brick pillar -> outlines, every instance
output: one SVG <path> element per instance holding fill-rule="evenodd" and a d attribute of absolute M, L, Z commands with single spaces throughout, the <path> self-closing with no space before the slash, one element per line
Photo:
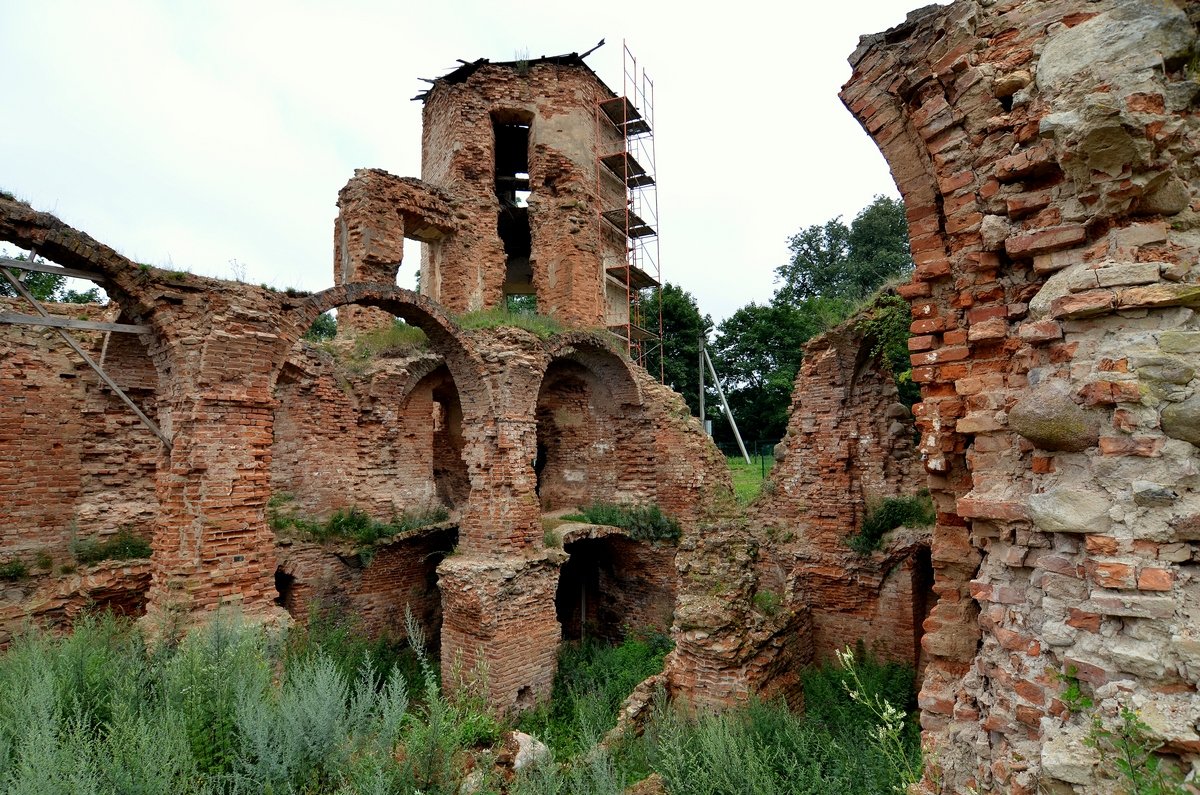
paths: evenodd
<path fill-rule="evenodd" d="M 556 670 L 556 656 L 562 633 L 554 610 L 558 576 L 558 561 L 550 557 L 561 552 L 553 549 L 545 557 L 532 559 L 526 557 L 464 554 L 446 558 L 438 569 L 443 608 L 441 660 L 443 682 L 453 684 L 456 669 L 468 676 L 481 662 L 486 668 L 490 704 L 500 712 L 525 709 L 549 696 Z"/>
<path fill-rule="evenodd" d="M 375 283 L 395 285 L 403 254 L 405 229 L 404 216 L 387 202 L 372 194 L 367 183 L 356 179 L 351 181 L 340 191 L 338 202 L 339 213 L 335 223 L 334 246 L 334 284 L 338 286 L 353 283 Z M 390 327 L 394 321 L 392 315 L 378 308 L 350 305 L 339 308 L 339 329 L 358 332 Z"/>
<path fill-rule="evenodd" d="M 186 624 L 217 608 L 234 607 L 250 619 L 279 619 L 285 612 L 274 604 L 274 537 L 266 525 L 264 513 L 269 494 L 269 468 L 272 437 L 273 406 L 264 401 L 236 400 L 206 396 L 194 397 L 186 394 L 170 406 L 173 447 L 160 466 L 157 485 L 160 513 L 153 540 L 152 582 L 148 597 L 147 620 L 154 629 L 166 628 L 158 622 L 182 619 Z"/>
<path fill-rule="evenodd" d="M 471 484 L 471 498 L 460 523 L 460 548 L 467 553 L 492 553 L 524 550 L 539 545 L 542 537 L 540 508 L 535 491 L 536 481 L 533 465 L 536 454 L 537 425 L 535 419 L 496 419 L 488 417 L 464 423 L 464 456 Z"/>

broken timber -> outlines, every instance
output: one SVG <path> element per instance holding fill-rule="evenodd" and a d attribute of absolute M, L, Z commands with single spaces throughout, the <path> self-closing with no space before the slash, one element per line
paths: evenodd
<path fill-rule="evenodd" d="M 65 328 L 49 323 L 45 324 L 54 326 L 63 339 L 96 373 L 100 378 L 135 414 L 160 440 L 170 450 L 171 440 L 132 400 L 84 350 Z M 6 269 L 0 267 L 0 275 L 7 279 L 22 297 L 36 309 L 42 320 L 53 319 L 37 299 L 30 293 L 23 283 Z M 22 262 L 22 266 L 28 266 L 28 262 Z"/>
<path fill-rule="evenodd" d="M 70 318 L 51 316 L 29 315 L 11 312 L 0 312 L 0 323 L 9 324 L 17 324 L 81 330 L 141 334 L 151 333 L 150 326 L 82 320 Z"/>

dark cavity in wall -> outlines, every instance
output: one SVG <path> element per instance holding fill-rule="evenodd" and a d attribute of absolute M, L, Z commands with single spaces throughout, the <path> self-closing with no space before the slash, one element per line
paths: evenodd
<path fill-rule="evenodd" d="M 556 598 L 556 612 L 565 641 L 592 637 L 615 643 L 623 640 L 630 631 L 669 632 L 676 592 L 674 573 L 674 547 L 632 540 L 622 535 L 610 535 L 602 538 L 587 538 L 567 543 L 564 548 L 570 556 L 561 569 Z"/>
<path fill-rule="evenodd" d="M 438 502 L 451 508 L 465 502 L 469 494 L 469 477 L 463 455 L 462 407 L 456 387 L 447 368 L 441 368 L 433 375 L 439 379 L 432 388 L 433 414 L 433 474 Z"/>
<path fill-rule="evenodd" d="M 295 582 L 295 578 L 281 569 L 277 569 L 274 575 L 274 582 L 277 595 L 274 601 L 277 605 L 281 606 L 291 612 L 293 608 L 292 601 L 292 590 Z"/>
<path fill-rule="evenodd" d="M 914 645 L 914 666 L 920 675 L 923 671 L 923 657 L 921 643 L 924 633 L 924 623 L 937 601 L 937 596 L 933 589 L 934 577 L 930 546 L 920 546 L 914 554 L 912 570 L 912 590 L 913 606 L 912 610 Z"/>
<path fill-rule="evenodd" d="M 530 194 L 529 145 L 531 115 L 523 112 L 506 112 L 498 111 L 491 114 L 495 139 L 495 192 L 499 203 L 498 232 L 506 253 L 506 272 L 504 288 L 507 307 L 510 296 L 524 296 L 534 294 L 531 259 L 532 243 L 527 201 Z"/>
<path fill-rule="evenodd" d="M 613 568 L 611 548 L 606 539 L 585 539 L 564 546 L 570 557 L 562 566 L 556 597 L 556 612 L 565 640 L 578 640 L 584 637 L 610 637 L 613 633 L 613 627 L 604 625 L 601 584 L 601 579 L 611 579 Z"/>

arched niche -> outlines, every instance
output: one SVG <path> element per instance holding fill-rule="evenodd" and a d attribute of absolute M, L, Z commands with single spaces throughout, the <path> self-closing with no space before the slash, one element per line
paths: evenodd
<path fill-rule="evenodd" d="M 612 352 L 602 348 L 589 350 L 572 347 L 552 358 L 544 373 L 536 401 L 537 451 L 534 463 L 538 497 L 544 512 L 571 508 L 597 501 L 641 501 L 653 492 L 652 436 L 642 422 L 641 398 L 627 364 Z"/>

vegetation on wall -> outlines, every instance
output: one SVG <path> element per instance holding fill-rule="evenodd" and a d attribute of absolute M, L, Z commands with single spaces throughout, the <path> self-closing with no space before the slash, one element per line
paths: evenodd
<path fill-rule="evenodd" d="M 115 534 L 104 540 L 97 538 L 79 538 L 73 539 L 70 546 L 73 557 L 79 564 L 90 564 L 106 560 L 119 560 L 149 558 L 152 552 L 151 545 L 148 540 L 135 534 L 128 528 L 123 527 Z"/>
<path fill-rule="evenodd" d="M 469 330 L 476 329 L 491 329 L 505 327 L 513 327 L 525 330 L 545 339 L 563 331 L 562 325 L 554 318 L 525 311 L 512 312 L 501 310 L 486 310 L 466 313 L 455 318 L 461 328 Z"/>
<path fill-rule="evenodd" d="M 301 515 L 294 503 L 294 497 L 286 493 L 280 493 L 273 496 L 268 504 L 267 515 L 269 526 L 277 532 L 283 532 L 316 542 L 335 541 L 349 541 L 361 546 L 368 546 L 382 539 L 390 538 L 399 534 L 449 520 L 449 511 L 443 505 L 395 514 L 387 521 L 375 519 L 361 509 L 354 506 L 336 511 L 323 521 L 314 520 Z"/>
<path fill-rule="evenodd" d="M 850 537 L 847 542 L 850 547 L 860 554 L 866 555 L 879 548 L 883 536 L 888 532 L 899 527 L 924 527 L 932 525 L 936 520 L 936 511 L 929 491 L 924 489 L 914 496 L 888 497 L 873 505 L 868 504 L 868 510 L 860 532 Z"/>
<path fill-rule="evenodd" d="M 563 517 L 566 520 L 621 528 L 626 530 L 630 538 L 643 541 L 663 540 L 674 541 L 680 537 L 681 532 L 679 524 L 673 519 L 662 512 L 657 504 L 635 505 L 595 502 L 590 505 L 579 508 L 577 512 Z"/>

